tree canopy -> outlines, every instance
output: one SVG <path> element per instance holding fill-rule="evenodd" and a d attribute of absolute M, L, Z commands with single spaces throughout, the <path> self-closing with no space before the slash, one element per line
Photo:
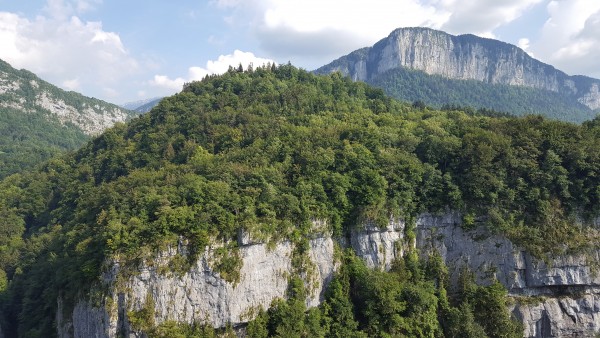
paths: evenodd
<path fill-rule="evenodd" d="M 13 175 L 0 182 L 0 240 L 3 328 L 12 336 L 52 336 L 58 294 L 68 306 L 98 282 L 102 265 L 115 256 L 133 265 L 185 237 L 191 258 L 213 240 L 229 243 L 217 267 L 222 276 L 234 282 L 238 265 L 234 255 L 238 229 L 242 229 L 267 242 L 288 239 L 299 244 L 315 231 L 312 220 L 325 220 L 329 228 L 324 230 L 338 237 L 346 236 L 353 227 L 368 221 L 385 226 L 391 216 L 413 219 L 418 213 L 457 210 L 464 214 L 464 227 L 481 225 L 505 235 L 538 256 L 586 249 L 596 245 L 594 230 L 586 225 L 600 210 L 600 118 L 578 125 L 531 116 L 519 118 L 481 116 L 453 110 L 439 111 L 398 102 L 366 84 L 353 82 L 337 74 L 317 76 L 288 65 L 242 71 L 232 68 L 228 73 L 185 85 L 183 92 L 164 100 L 149 113 L 111 128 L 74 153 L 51 159 L 35 172 Z M 362 304 L 355 318 L 343 313 L 335 314 L 344 323 L 355 323 L 365 332 L 406 332 L 406 315 L 420 321 L 418 311 L 434 312 L 430 298 L 436 288 L 413 289 L 387 276 L 356 269 L 334 285 L 331 293 L 348 293 L 348 284 L 361 290 L 351 294 L 353 304 Z M 270 313 L 268 321 L 299 314 L 278 304 L 281 314 Z M 391 316 L 371 301 L 381 298 L 399 317 Z M 491 332 L 487 326 L 471 325 L 455 332 Z M 438 330 L 437 324 L 423 323 L 424 337 Z M 380 288 L 379 282 L 399 287 L 396 295 Z M 499 291 L 492 289 L 481 294 L 495 301 Z M 479 309 L 480 303 L 468 301 L 464 309 Z M 353 306 L 339 298 L 339 311 Z M 447 316 L 461 322 L 462 316 L 451 311 Z M 277 332 L 278 324 L 269 324 L 269 332 Z M 307 331 L 317 319 L 307 319 Z"/>

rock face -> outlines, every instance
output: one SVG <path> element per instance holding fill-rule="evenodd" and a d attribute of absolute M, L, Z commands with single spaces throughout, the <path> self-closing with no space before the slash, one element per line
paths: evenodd
<path fill-rule="evenodd" d="M 558 257 L 547 264 L 534 258 L 502 236 L 488 234 L 482 227 L 467 232 L 460 227 L 461 214 L 450 212 L 442 215 L 422 214 L 416 220 L 416 243 L 408 243 L 405 235 L 406 223 L 393 219 L 383 229 L 367 223 L 352 232 L 348 243 L 370 268 L 389 269 L 392 261 L 402 256 L 407 247 L 415 245 L 424 256 L 436 251 L 440 254 L 449 268 L 451 279 L 456 280 L 465 267 L 474 273 L 479 283 L 487 284 L 496 279 L 502 283 L 515 300 L 510 311 L 524 323 L 524 337 L 538 338 L 557 337 L 588 337 L 600 332 L 600 276 L 590 262 L 599 262 L 600 254 Z M 121 334 L 127 337 L 138 337 L 137 332 L 130 326 L 127 312 L 144 308 L 149 296 L 154 301 L 156 323 L 171 320 L 191 323 L 197 320 L 220 328 L 228 323 L 235 325 L 246 322 L 260 306 L 267 308 L 273 299 L 285 297 L 289 275 L 293 270 L 291 265 L 292 245 L 286 241 L 269 249 L 266 244 L 254 243 L 242 232 L 238 241 L 241 246 L 239 254 L 243 262 L 240 280 L 236 285 L 225 281 L 211 267 L 212 250 L 208 249 L 188 272 L 181 275 L 161 272 L 159 267 L 178 254 L 177 249 L 167 252 L 157 259 L 158 264 L 142 267 L 139 273 L 127 280 L 125 290 L 113 294 L 111 304 L 107 303 L 102 307 L 94 307 L 89 302 L 81 301 L 76 306 L 70 319 L 57 318 L 59 337 L 116 337 Z M 317 306 L 322 299 L 323 291 L 336 269 L 334 254 L 334 242 L 330 237 L 324 236 L 310 240 L 309 257 L 313 267 L 311 277 L 304 276 L 313 291 L 306 300 L 307 306 Z M 117 264 L 109 279 L 113 279 L 118 269 Z"/>
<path fill-rule="evenodd" d="M 547 264 L 534 258 L 504 237 L 490 234 L 482 227 L 471 231 L 464 231 L 460 226 L 462 219 L 459 213 L 448 213 L 443 215 L 421 214 L 416 221 L 416 245 L 424 257 L 435 250 L 440 254 L 449 268 L 452 280 L 456 281 L 463 268 L 467 268 L 474 273 L 479 283 L 486 284 L 495 278 L 502 283 L 516 300 L 511 309 L 514 315 L 524 323 L 524 337 L 537 338 L 560 337 L 586 337 L 595 336 L 600 330 L 600 276 L 591 263 L 600 261 L 600 254 L 557 257 Z M 350 242 L 358 255 L 372 268 L 389 268 L 389 261 L 403 254 L 405 224 L 397 221 L 391 221 L 387 228 L 381 229 L 369 225 L 354 232 Z"/>
<path fill-rule="evenodd" d="M 397 258 L 403 257 L 403 244 L 405 223 L 398 220 L 392 220 L 385 229 L 381 229 L 373 224 L 367 224 L 354 230 L 351 236 L 351 246 L 359 257 L 361 257 L 369 268 L 374 269 L 378 268 L 388 270 L 391 268 L 391 263 Z"/>
<path fill-rule="evenodd" d="M 128 337 L 138 337 L 138 333 L 129 324 L 127 312 L 139 310 L 147 306 L 148 299 L 152 299 L 154 304 L 155 320 L 157 324 L 167 320 L 190 323 L 201 322 L 217 327 L 222 327 L 229 323 L 235 325 L 246 322 L 251 319 L 260 307 L 267 309 L 275 298 L 285 298 L 288 285 L 288 277 L 293 271 L 291 263 L 293 247 L 289 242 L 282 242 L 271 249 L 265 244 L 255 244 L 243 245 L 239 251 L 242 264 L 239 283 L 226 282 L 211 266 L 212 249 L 208 249 L 190 270 L 182 275 L 160 272 L 160 266 L 178 254 L 177 250 L 172 250 L 157 259 L 157 265 L 142 267 L 139 273 L 126 282 L 125 291 L 115 291 L 112 304 L 105 303 L 103 307 L 95 307 L 84 301 L 77 303 L 70 320 L 57 319 L 60 337 L 117 337 L 121 335 Z M 322 299 L 322 293 L 333 275 L 336 265 L 334 258 L 334 245 L 331 237 L 315 238 L 309 242 L 310 247 L 308 256 L 313 268 L 309 276 L 305 276 L 311 291 L 306 300 L 307 307 L 317 306 Z M 112 279 L 118 269 L 118 265 L 114 269 Z"/>
<path fill-rule="evenodd" d="M 487 83 L 525 86 L 552 91 L 574 97 L 581 103 L 593 110 L 600 108 L 600 94 L 599 90 L 600 80 L 582 76 L 571 76 L 531 57 L 520 48 L 500 41 L 469 35 L 454 36 L 443 32 L 426 28 L 401 28 L 392 32 L 388 37 L 381 40 L 373 46 L 358 50 L 316 70 L 317 73 L 329 73 L 337 70 L 355 80 L 368 82 L 375 77 L 395 68 L 402 67 L 419 70 L 431 75 L 440 75 L 448 78 L 462 80 L 477 80 Z"/>
<path fill-rule="evenodd" d="M 0 108 L 9 108 L 25 114 L 42 114 L 49 120 L 59 121 L 64 126 L 73 125 L 87 135 L 94 136 L 118 122 L 122 122 L 139 114 L 97 99 L 85 97 L 77 93 L 64 91 L 40 79 L 35 75 L 25 70 L 16 70 L 0 59 Z"/>
<path fill-rule="evenodd" d="M 600 277 L 591 262 L 598 262 L 600 258 L 597 251 L 594 255 L 565 256 L 555 258 L 547 264 L 532 257 L 503 237 L 491 235 L 481 228 L 467 232 L 460 228 L 461 218 L 459 214 L 450 213 L 442 216 L 422 215 L 417 221 L 417 245 L 423 254 L 436 250 L 442 255 L 451 272 L 451 278 L 456 278 L 464 266 L 474 272 L 480 283 L 485 283 L 495 278 L 505 286 L 511 296 L 515 296 L 516 302 L 512 309 L 515 316 L 523 322 L 525 328 L 524 337 L 540 338 L 555 337 L 584 337 L 595 336 L 600 330 Z"/>

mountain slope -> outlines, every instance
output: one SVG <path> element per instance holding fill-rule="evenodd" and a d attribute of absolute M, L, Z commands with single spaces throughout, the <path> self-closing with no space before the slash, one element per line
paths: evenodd
<path fill-rule="evenodd" d="M 465 273 L 457 297 L 447 296 L 448 273 L 441 256 L 425 250 L 422 261 L 418 257 L 415 230 L 424 214 L 458 210 L 455 218 L 427 216 L 432 224 L 463 231 L 480 227 L 489 232 L 466 233 L 465 238 L 488 239 L 485 248 L 506 251 L 513 242 L 519 254 L 527 250 L 529 265 L 538 266 L 537 259 L 598 249 L 597 232 L 586 224 L 600 214 L 600 119 L 579 125 L 536 118 L 493 118 L 468 115 L 459 111 L 419 110 L 385 96 L 382 91 L 335 74 L 319 77 L 288 65 L 245 72 L 232 71 L 187 85 L 181 93 L 163 100 L 149 114 L 109 129 L 76 152 L 54 159 L 35 172 L 10 177 L 0 183 L 0 224 L 5 234 L 0 262 L 0 324 L 9 336 L 93 336 L 176 336 L 199 331 L 205 326 L 247 325 L 251 336 L 425 336 L 522 337 L 505 307 L 507 292 L 498 281 L 487 287 L 475 286 Z M 581 288 L 542 288 L 547 298 L 581 297 Z M 371 266 L 391 267 L 393 272 L 371 271 L 355 257 L 378 263 L 381 256 L 396 259 Z M 479 272 L 488 276 L 496 270 L 487 264 Z M 319 264 L 319 253 L 328 253 L 327 264 Z M 430 229 L 431 243 L 443 239 Z M 521 283 L 526 278 L 516 273 L 509 276 Z M 390 245 L 372 247 L 375 238 Z M 333 250 L 350 243 L 353 250 Z"/>
<path fill-rule="evenodd" d="M 38 163 L 61 151 L 74 149 L 82 145 L 90 136 L 98 134 L 115 123 L 124 121 L 137 114 L 97 99 L 85 97 L 77 93 L 64 91 L 40 79 L 32 73 L 25 70 L 16 70 L 0 59 L 0 178 Z"/>
<path fill-rule="evenodd" d="M 148 112 L 159 103 L 162 98 L 163 97 L 158 97 L 160 98 L 153 98 L 149 99 L 130 102 L 121 105 L 121 106 L 126 109 L 138 112 L 139 113 L 144 113 Z"/>
<path fill-rule="evenodd" d="M 534 59 L 518 47 L 495 40 L 482 38 L 471 35 L 454 36 L 443 32 L 425 28 L 399 28 L 371 47 L 360 49 L 336 60 L 316 70 L 316 74 L 339 71 L 357 81 L 363 81 L 380 86 L 396 98 L 409 100 L 425 98 L 425 102 L 435 104 L 444 100 L 444 95 L 448 94 L 444 103 L 464 105 L 473 104 L 477 107 L 494 108 L 482 101 L 465 98 L 469 93 L 469 88 L 475 88 L 476 83 L 461 81 L 474 80 L 480 82 L 483 93 L 491 93 L 512 86 L 531 88 L 532 90 L 518 89 L 506 98 L 498 98 L 496 106 L 509 108 L 508 112 L 516 114 L 531 113 L 551 114 L 564 120 L 580 122 L 591 119 L 596 115 L 594 111 L 600 108 L 600 80 L 582 76 L 569 76 L 551 66 Z M 421 91 L 432 89 L 434 97 L 427 94 L 417 96 L 407 92 L 401 87 L 394 87 L 395 79 L 406 75 L 406 69 L 421 71 L 417 77 L 427 83 Z M 559 107 L 549 112 L 546 106 L 531 102 L 525 110 L 520 107 L 513 107 L 511 101 L 527 102 L 529 97 L 535 95 L 548 98 L 561 103 Z M 413 83 L 417 91 L 421 90 L 420 83 Z M 457 82 L 440 80 L 440 79 L 462 80 Z M 565 106 L 566 112 L 558 111 Z M 427 75 L 439 75 L 431 78 Z"/>

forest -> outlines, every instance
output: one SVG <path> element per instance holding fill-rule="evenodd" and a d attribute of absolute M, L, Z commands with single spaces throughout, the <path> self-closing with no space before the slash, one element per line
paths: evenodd
<path fill-rule="evenodd" d="M 186 84 L 181 93 L 165 99 L 149 113 L 109 129 L 74 152 L 54 157 L 32 172 L 11 175 L 0 182 L 0 324 L 8 337 L 55 337 L 56 300 L 60 296 L 67 312 L 80 297 L 101 288 L 100 273 L 111 258 L 119 257 L 133 274 L 142 259 L 150 259 L 182 237 L 187 239 L 189 256 L 178 268 L 186 270 L 206 245 L 219 240 L 228 246 L 216 268 L 222 277 L 233 283 L 239 278 L 239 258 L 235 257 L 238 229 L 243 229 L 264 242 L 292 241 L 301 257 L 316 219 L 324 219 L 333 238 L 345 238 L 352 229 L 368 222 L 385 226 L 393 216 L 412 222 L 420 213 L 456 210 L 463 215 L 463 228 L 487 227 L 491 233 L 503 234 L 538 258 L 598 248 L 598 233 L 590 225 L 600 212 L 600 117 L 579 125 L 532 115 L 521 117 L 493 117 L 451 109 L 441 110 L 404 103 L 386 96 L 382 90 L 333 74 L 319 77 L 289 64 L 251 69 L 232 68 L 225 74 Z M 507 291 L 497 282 L 478 287 L 467 270 L 458 286 L 448 285 L 446 268 L 437 256 L 423 257 L 414 249 L 389 272 L 370 270 L 350 252 L 340 247 L 342 264 L 321 306 L 307 310 L 302 299 L 306 291 L 300 276 L 290 276 L 289 296 L 260 311 L 246 329 L 249 337 L 392 337 L 519 337 L 522 331 L 506 310 Z M 232 327 L 218 331 L 204 326 L 166 322 L 156 326 L 152 319 L 152 306 L 130 314 L 134 325 L 154 337 L 207 337 L 231 333 Z"/>
<path fill-rule="evenodd" d="M 474 80 L 458 80 L 446 78 L 439 75 L 429 75 L 422 71 L 403 68 L 394 68 L 368 81 L 369 84 L 382 88 L 389 95 L 397 99 L 413 102 L 422 101 L 434 107 L 440 108 L 445 105 L 469 107 L 476 109 L 484 108 L 519 116 L 538 114 L 548 118 L 577 123 L 581 123 L 594 118 L 599 113 L 578 102 L 575 97 L 544 90 L 521 86 L 486 83 Z"/>

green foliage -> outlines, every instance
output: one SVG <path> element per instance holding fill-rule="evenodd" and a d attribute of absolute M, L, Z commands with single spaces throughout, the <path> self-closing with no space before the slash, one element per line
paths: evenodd
<path fill-rule="evenodd" d="M 80 147 L 89 137 L 75 127 L 63 126 L 57 121 L 48 120 L 43 114 L 26 114 L 18 109 L 0 107 L 0 178 L 25 170 L 31 169 L 36 165 L 60 153 Z"/>
<path fill-rule="evenodd" d="M 344 255 L 343 264 L 331 283 L 321 306 L 307 311 L 303 301 L 292 295 L 286 300 L 275 300 L 268 312 L 260 311 L 255 320 L 249 322 L 246 331 L 249 337 L 454 337 L 484 338 L 489 337 L 520 337 L 523 329 L 510 317 L 506 304 L 508 297 L 505 289 L 497 282 L 489 286 L 476 286 L 469 277 L 465 277 L 463 286 L 456 299 L 448 299 L 443 281 L 447 276 L 446 268 L 435 253 L 426 261 L 417 261 L 415 265 L 405 259 L 394 263 L 395 267 L 390 273 L 368 269 L 360 259 L 349 252 Z M 298 282 L 292 282 L 291 290 L 299 287 Z"/>
<path fill-rule="evenodd" d="M 522 116 L 528 114 L 540 114 L 550 118 L 566 121 L 581 123 L 595 117 L 598 113 L 579 102 L 575 96 L 521 86 L 494 84 L 489 84 L 474 80 L 460 80 L 450 79 L 437 75 L 429 75 L 422 71 L 403 68 L 395 68 L 368 80 L 368 83 L 384 89 L 387 94 L 397 99 L 415 103 L 416 108 L 423 109 L 425 104 L 445 110 L 453 107 L 460 108 L 455 110 L 463 110 L 459 107 L 472 107 L 486 115 L 491 110 L 494 115 L 498 116 L 497 112 L 506 112 L 513 115 Z"/>
<path fill-rule="evenodd" d="M 515 338 L 522 337 L 523 331 L 523 326 L 511 317 L 507 310 L 507 291 L 498 281 L 494 281 L 490 286 L 482 286 L 476 285 L 470 272 L 465 270 L 461 275 L 460 290 L 459 296 L 460 304 L 460 314 L 450 310 L 448 314 L 452 321 L 450 330 L 454 333 L 459 334 L 464 334 L 468 336 L 476 336 L 482 330 L 485 332 L 486 336 L 491 338 L 510 337 Z"/>
<path fill-rule="evenodd" d="M 155 313 L 155 307 L 154 300 L 150 292 L 146 297 L 145 303 L 142 308 L 136 311 L 129 311 L 127 314 L 128 320 L 133 330 L 137 331 L 148 332 L 155 328 L 155 323 L 154 319 Z"/>
<path fill-rule="evenodd" d="M 596 233 L 584 224 L 574 226 L 575 220 L 589 220 L 600 213 L 600 123 L 598 119 L 579 125 L 547 120 L 538 116 L 515 118 L 470 115 L 460 111 L 419 110 L 386 97 L 382 91 L 334 74 L 320 77 L 287 65 L 239 72 L 235 70 L 186 85 L 182 93 L 163 100 L 153 111 L 128 123 L 115 126 L 76 152 L 55 158 L 31 173 L 13 175 L 0 182 L 0 199 L 1 263 L 8 282 L 1 304 L 5 319 L 1 324 L 10 336 L 43 335 L 52 337 L 57 297 L 61 294 L 66 312 L 80 296 L 99 283 L 100 270 L 111 258 L 125 263 L 120 271 L 135 270 L 140 262 L 171 246 L 187 245 L 188 259 L 193 262 L 206 246 L 217 242 L 224 247 L 216 255 L 214 268 L 232 283 L 239 278 L 238 235 L 241 229 L 262 241 L 291 240 L 296 246 L 293 268 L 308 270 L 302 259 L 309 238 L 317 232 L 330 232 L 342 237 L 363 221 L 385 226 L 390 216 L 410 219 L 424 211 L 460 210 L 471 227 L 480 224 L 509 237 L 538 256 L 594 248 Z M 437 335 L 440 330 L 433 317 L 444 301 L 441 269 L 422 268 L 413 252 L 399 266 L 397 275 L 368 271 L 353 262 L 333 294 L 326 313 L 306 315 L 303 302 L 277 303 L 269 316 L 269 333 L 316 334 L 317 323 L 336 336 L 345 335 L 344 326 L 369 334 Z M 175 271 L 186 266 L 181 258 L 171 261 Z M 314 229 L 313 220 L 324 220 L 325 229 Z M 288 317 L 304 322 L 296 326 L 285 322 Z M 473 324 L 459 332 L 478 332 Z M 448 318 L 458 318 L 448 309 Z M 348 293 L 352 303 L 342 299 Z M 409 279 L 415 287 L 406 286 Z"/>

